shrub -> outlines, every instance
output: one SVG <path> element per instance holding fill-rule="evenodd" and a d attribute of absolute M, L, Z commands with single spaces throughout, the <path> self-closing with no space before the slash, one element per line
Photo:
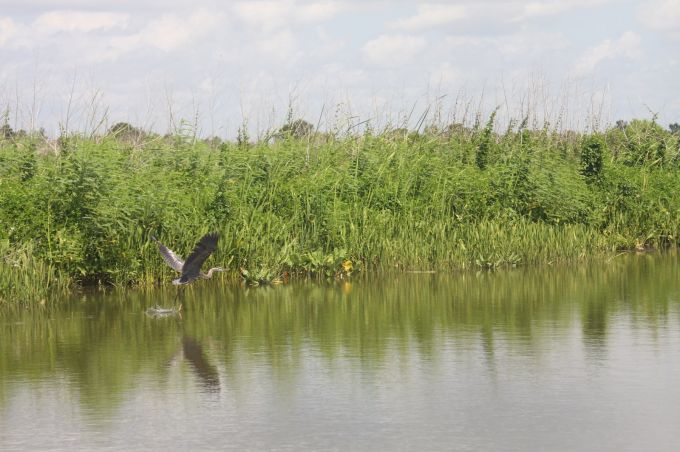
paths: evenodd
<path fill-rule="evenodd" d="M 592 135 L 585 138 L 582 143 L 580 155 L 581 169 L 581 174 L 585 176 L 589 182 L 600 179 L 603 166 L 603 156 L 606 146 L 605 142 L 601 136 L 597 135 Z"/>
<path fill-rule="evenodd" d="M 646 120 L 634 120 L 622 127 L 611 130 L 609 136 L 612 147 L 613 146 L 615 156 L 623 163 L 630 166 L 637 165 L 663 165 L 665 161 L 667 146 L 667 141 L 670 135 L 663 128 L 654 121 Z"/>

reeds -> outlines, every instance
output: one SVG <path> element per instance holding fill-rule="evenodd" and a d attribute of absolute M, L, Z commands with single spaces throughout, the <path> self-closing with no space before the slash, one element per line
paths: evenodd
<path fill-rule="evenodd" d="M 57 153 L 40 154 L 31 139 L 0 141 L 0 240 L 3 244 L 0 272 L 1 299 L 19 299 L 17 280 L 34 289 L 38 300 L 52 287 L 77 284 L 150 285 L 172 278 L 149 238 L 154 233 L 181 255 L 186 255 L 201 234 L 216 229 L 222 235 L 214 261 L 231 266 L 233 279 L 242 268 L 253 274 L 295 274 L 328 276 L 338 274 L 348 262 L 356 269 L 400 268 L 410 270 L 480 268 L 537 264 L 579 259 L 610 251 L 677 244 L 680 233 L 680 162 L 677 136 L 654 128 L 653 138 L 637 136 L 632 144 L 616 129 L 595 140 L 592 135 L 508 129 L 502 136 L 492 131 L 492 121 L 482 128 L 452 127 L 420 133 L 368 133 L 340 138 L 318 133 L 302 137 L 287 135 L 263 143 L 225 143 L 216 149 L 207 143 L 177 137 L 150 139 L 140 146 L 111 137 L 92 140 L 69 135 Z"/>
<path fill-rule="evenodd" d="M 69 276 L 64 274 L 52 265 L 40 259 L 34 257 L 34 248 L 30 242 L 14 249 L 10 249 L 7 240 L 0 240 L 0 305 L 10 302 L 27 305 L 38 303 L 45 304 L 51 295 L 64 293 L 69 288 L 70 282 Z"/>

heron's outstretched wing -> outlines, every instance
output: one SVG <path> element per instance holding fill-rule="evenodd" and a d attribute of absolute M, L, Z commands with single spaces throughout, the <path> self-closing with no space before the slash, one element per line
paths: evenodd
<path fill-rule="evenodd" d="M 172 268 L 177 271 L 181 273 L 183 269 L 184 263 L 181 258 L 168 248 L 160 242 L 158 241 L 156 237 L 152 236 L 151 237 L 157 244 L 161 255 L 165 262 Z"/>
<path fill-rule="evenodd" d="M 217 233 L 209 233 L 202 237 L 194 249 L 188 257 L 182 268 L 182 273 L 179 283 L 183 284 L 195 279 L 199 276 L 201 267 L 210 254 L 216 249 L 219 236 Z"/>

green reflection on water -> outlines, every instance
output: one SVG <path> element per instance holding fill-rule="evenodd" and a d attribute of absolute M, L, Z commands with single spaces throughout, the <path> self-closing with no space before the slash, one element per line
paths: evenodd
<path fill-rule="evenodd" d="M 153 319 L 143 313 L 152 304 L 170 305 L 176 293 L 169 288 L 152 292 L 120 292 L 82 295 L 67 303 L 54 303 L 55 308 L 0 311 L 0 408 L 19 384 L 64 379 L 83 407 L 100 412 L 114 409 L 123 401 L 125 393 L 141 384 L 167 386 L 174 364 L 182 357 L 188 370 L 178 378 L 192 379 L 205 390 L 219 390 L 223 384 L 237 391 L 248 371 L 264 368 L 271 379 L 285 385 L 295 381 L 304 370 L 306 353 L 319 354 L 331 369 L 334 365 L 357 366 L 366 373 L 397 357 L 406 363 L 411 355 L 434 362 L 443 346 L 453 343 L 463 353 L 478 346 L 492 372 L 499 339 L 514 353 L 538 353 L 559 337 L 580 331 L 585 351 L 597 353 L 606 350 L 611 323 L 623 320 L 653 331 L 676 319 L 680 297 L 680 267 L 677 254 L 657 255 L 622 256 L 612 260 L 581 266 L 442 275 L 400 273 L 346 283 L 320 285 L 310 283 L 248 290 L 243 288 L 207 283 L 191 287 L 180 296 L 184 307 L 181 317 Z"/>

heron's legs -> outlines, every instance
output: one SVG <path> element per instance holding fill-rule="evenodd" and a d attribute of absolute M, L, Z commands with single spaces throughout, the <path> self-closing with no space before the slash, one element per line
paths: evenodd
<path fill-rule="evenodd" d="M 178 285 L 177 288 L 176 295 L 173 301 L 173 306 L 177 304 L 177 302 L 180 297 L 180 293 L 184 292 L 181 285 Z"/>

